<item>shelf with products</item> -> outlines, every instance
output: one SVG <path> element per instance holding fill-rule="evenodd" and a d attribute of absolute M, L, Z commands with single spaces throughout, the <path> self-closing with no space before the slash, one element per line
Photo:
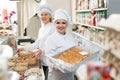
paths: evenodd
<path fill-rule="evenodd" d="M 92 43 L 92 44 L 97 46 L 101 48 L 102 48 L 102 44 L 101 46 L 102 43 L 100 44 L 96 42 L 91 40 L 87 37 L 85 37 L 79 33 L 74 31 L 72 32 L 75 36 L 79 36 L 78 37 L 83 39 L 87 41 L 88 42 Z M 78 39 L 78 43 L 82 43 L 79 41 Z"/>
<path fill-rule="evenodd" d="M 107 18 L 108 14 L 106 13 L 108 13 L 107 0 L 71 0 L 75 2 L 71 3 L 73 4 L 72 6 L 72 8 L 73 6 L 72 11 L 74 11 L 73 17 L 72 19 L 76 22 L 74 22 L 77 26 L 76 30 L 73 31 L 76 31 L 72 33 L 77 36 L 78 36 L 87 40 L 91 42 L 96 45 L 100 46 L 101 48 L 104 44 L 104 39 L 102 35 L 105 33 L 105 29 L 102 27 L 98 25 L 99 21 L 103 18 Z"/>
<path fill-rule="evenodd" d="M 115 80 L 119 80 L 120 78 L 120 73 L 119 75 L 120 71 L 120 26 L 119 28 L 120 24 L 119 22 L 120 16 L 119 14 L 113 14 L 111 15 L 105 20 L 101 22 L 103 23 L 99 24 L 100 26 L 105 28 L 106 30 L 104 34 L 103 35 L 104 39 L 105 38 L 104 42 L 104 46 L 103 47 L 105 51 L 102 55 L 101 53 L 101 60 L 105 61 L 111 64 L 112 64 L 112 66 L 117 70 L 115 70 L 116 72 L 113 77 L 114 79 Z"/>
<path fill-rule="evenodd" d="M 92 29 L 105 30 L 104 28 L 97 26 L 90 25 L 82 23 L 77 22 L 77 24 L 83 26 L 83 27 L 87 27 Z"/>
<path fill-rule="evenodd" d="M 120 15 L 116 14 L 111 16 L 103 22 L 102 23 L 100 26 L 105 29 L 105 31 L 101 31 L 97 34 L 94 33 L 93 29 L 91 29 L 92 31 L 92 36 L 90 32 L 89 34 L 90 28 L 86 27 L 88 28 L 83 27 L 79 28 L 78 29 L 77 31 L 73 32 L 74 35 L 79 37 L 79 39 L 83 39 L 87 42 L 88 41 L 92 43 L 93 45 L 97 45 L 103 48 L 104 50 L 105 51 L 101 54 L 100 55 L 100 59 L 101 61 L 110 63 L 110 65 L 112 65 L 111 69 L 115 71 L 112 71 L 115 73 L 112 76 L 114 80 L 119 80 L 120 78 L 120 73 L 119 75 L 120 71 L 120 26 L 119 28 L 120 24 L 119 22 L 120 16 Z M 97 38 L 98 40 L 101 39 L 99 40 L 103 39 L 102 40 L 101 42 L 103 43 L 96 42 Z M 93 38 L 91 41 L 91 37 Z M 86 45 L 89 46 L 89 44 Z M 96 33 L 96 30 L 95 31 Z"/>
<path fill-rule="evenodd" d="M 106 31 L 103 36 L 105 38 L 103 48 L 105 50 L 103 54 L 100 55 L 100 58 L 102 61 L 110 63 L 113 67 L 114 68 L 116 69 L 114 71 L 116 72 L 113 77 L 114 79 L 115 80 L 119 80 L 120 78 L 120 74 L 117 73 L 120 73 L 120 38 L 119 34 L 120 36 L 120 31 L 117 31 L 111 28 L 106 28 Z"/>
<path fill-rule="evenodd" d="M 98 26 L 98 22 L 103 18 L 107 18 L 107 10 L 101 10 L 95 11 L 94 9 L 92 10 L 88 11 L 90 10 L 85 11 L 81 10 L 83 11 L 77 11 L 76 14 L 76 24 L 82 23 L 88 25 L 94 26 Z M 96 10 L 97 10 L 97 9 L 96 8 Z"/>
<path fill-rule="evenodd" d="M 76 9 L 79 10 L 88 10 L 102 8 L 107 8 L 108 0 L 76 0 Z"/>
<path fill-rule="evenodd" d="M 85 26 L 85 23 L 88 27 L 91 26 L 97 26 L 99 21 L 103 18 L 107 18 L 107 14 L 108 8 L 107 7 L 108 1 L 106 0 L 72 0 L 72 15 L 73 23 L 78 24 L 84 24 Z"/>
<path fill-rule="evenodd" d="M 98 11 L 104 11 L 109 9 L 106 8 L 97 8 L 92 10 Z M 90 12 L 91 10 L 76 10 L 76 12 Z"/>

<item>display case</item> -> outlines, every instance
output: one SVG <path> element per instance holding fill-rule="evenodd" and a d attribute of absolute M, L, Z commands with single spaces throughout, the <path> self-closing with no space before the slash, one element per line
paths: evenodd
<path fill-rule="evenodd" d="M 108 4 L 107 0 L 72 0 L 72 19 L 73 23 L 77 25 L 76 31 L 75 29 L 73 33 L 73 34 L 85 39 L 86 39 L 93 42 L 94 43 L 100 46 L 104 44 L 103 41 L 103 39 L 101 35 L 104 34 L 105 31 L 106 30 L 98 25 L 99 21 L 103 18 L 107 18 L 108 14 L 107 15 L 108 11 Z"/>
<path fill-rule="evenodd" d="M 86 24 L 93 25 L 97 25 L 97 22 L 102 18 L 106 18 L 107 17 L 107 13 L 108 9 L 107 7 L 108 3 L 107 0 L 72 0 L 72 19 L 75 24 Z M 96 23 L 92 24 L 89 22 L 93 20 L 93 18 L 91 17 L 95 17 Z M 92 12 L 93 11 L 95 12 Z"/>
<path fill-rule="evenodd" d="M 114 74 L 112 76 L 114 80 L 119 80 L 120 78 L 120 73 L 119 75 L 120 71 L 120 24 L 118 20 L 120 19 L 120 14 L 113 14 L 109 16 L 108 19 L 107 19 L 101 22 L 103 23 L 99 24 L 101 26 L 105 28 L 106 30 L 103 36 L 105 40 L 104 41 L 104 45 L 101 47 L 103 47 L 105 51 L 102 55 L 101 53 L 101 60 L 105 62 L 107 62 L 111 64 L 113 69 L 114 69 L 114 73 L 113 71 Z"/>

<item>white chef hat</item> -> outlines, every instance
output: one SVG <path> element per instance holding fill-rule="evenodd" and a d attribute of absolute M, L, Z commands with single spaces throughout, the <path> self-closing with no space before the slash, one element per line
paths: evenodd
<path fill-rule="evenodd" d="M 63 9 L 59 9 L 57 10 L 56 10 L 54 18 L 54 22 L 59 19 L 63 19 L 67 21 L 69 25 L 70 24 L 73 22 L 71 22 L 71 18 L 67 11 Z"/>
<path fill-rule="evenodd" d="M 52 18 L 54 15 L 54 10 L 51 8 L 52 7 L 47 4 L 45 4 L 43 5 L 38 7 L 37 12 L 38 16 L 39 15 L 43 12 L 47 12 L 51 14 Z"/>

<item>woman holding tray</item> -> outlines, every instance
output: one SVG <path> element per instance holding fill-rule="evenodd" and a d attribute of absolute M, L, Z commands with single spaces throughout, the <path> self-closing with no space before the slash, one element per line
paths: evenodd
<path fill-rule="evenodd" d="M 59 10 L 56 10 L 54 19 L 54 23 L 56 28 L 56 31 L 50 36 L 49 37 L 46 42 L 44 50 L 43 48 L 42 51 L 40 58 L 45 64 L 45 65 L 49 66 L 50 72 L 49 70 L 49 75 L 48 80 L 74 80 L 74 76 L 72 70 L 71 71 L 71 66 L 67 65 L 67 67 L 64 62 L 61 61 L 63 60 L 60 60 L 53 58 L 52 57 L 66 50 L 75 46 L 76 45 L 75 42 L 74 38 L 73 38 L 71 34 L 70 36 L 67 32 L 67 28 L 71 22 L 70 21 L 70 17 L 66 10 L 62 9 L 57 9 Z M 36 57 L 39 57 L 38 53 L 37 55 L 36 53 Z"/>

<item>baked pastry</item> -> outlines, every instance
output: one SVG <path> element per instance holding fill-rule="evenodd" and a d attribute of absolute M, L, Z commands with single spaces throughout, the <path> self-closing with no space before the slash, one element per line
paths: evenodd
<path fill-rule="evenodd" d="M 31 51 L 21 51 L 19 54 L 20 58 L 21 57 L 27 58 L 25 57 L 30 58 L 31 58 L 33 54 L 33 52 Z"/>
<path fill-rule="evenodd" d="M 8 67 L 11 68 L 9 67 L 14 67 L 15 65 L 15 63 L 13 62 L 8 62 Z"/>
<path fill-rule="evenodd" d="M 36 58 L 30 58 L 25 60 L 28 62 L 28 65 L 36 65 L 37 63 L 37 62 Z"/>
<path fill-rule="evenodd" d="M 32 68 L 28 69 L 26 72 L 25 70 L 24 76 L 28 76 L 35 75 L 39 75 L 40 76 L 41 75 L 42 77 L 42 70 L 38 68 Z"/>
<path fill-rule="evenodd" d="M 10 57 L 8 61 L 13 62 L 15 62 L 20 58 L 16 56 L 12 56 L 11 59 Z"/>
<path fill-rule="evenodd" d="M 68 63 L 73 64 L 74 64 L 81 61 L 86 58 L 92 55 L 92 54 L 89 53 L 85 55 L 81 55 L 80 52 L 84 51 L 82 50 L 81 50 L 78 48 L 72 48 L 68 50 L 60 54 L 59 54 L 57 58 L 62 60 Z"/>
<path fill-rule="evenodd" d="M 25 66 L 17 66 L 13 69 L 20 74 L 20 80 L 24 78 L 24 73 L 28 68 Z"/>
<path fill-rule="evenodd" d="M 16 63 L 16 66 L 26 66 L 27 68 L 28 64 L 27 62 L 18 62 L 20 63 Z"/>
<path fill-rule="evenodd" d="M 23 72 L 27 70 L 27 67 L 25 66 L 17 66 L 13 69 L 18 72 Z"/>

